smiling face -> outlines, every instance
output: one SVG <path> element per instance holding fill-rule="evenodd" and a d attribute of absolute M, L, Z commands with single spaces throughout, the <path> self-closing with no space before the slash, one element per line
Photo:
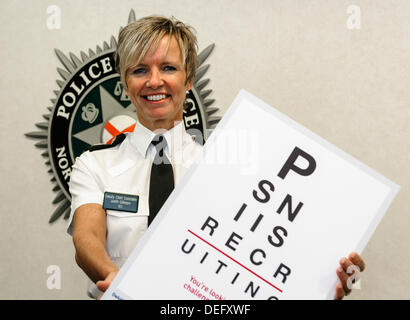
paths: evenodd
<path fill-rule="evenodd" d="M 155 50 L 151 47 L 140 63 L 132 67 L 127 71 L 126 78 L 127 87 L 126 92 L 136 109 L 138 118 L 140 123 L 152 131 L 161 128 L 168 130 L 174 126 L 174 121 L 182 121 L 183 107 L 186 91 L 192 88 L 192 82 L 186 83 L 187 75 L 178 43 L 174 37 L 172 37 L 168 48 L 169 36 L 165 35 L 161 40 L 158 46 Z"/>

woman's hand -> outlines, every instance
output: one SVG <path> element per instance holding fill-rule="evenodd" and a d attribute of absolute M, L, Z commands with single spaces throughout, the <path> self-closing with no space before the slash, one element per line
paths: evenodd
<path fill-rule="evenodd" d="M 101 291 L 101 293 L 98 298 L 98 300 L 100 300 L 105 291 L 106 291 L 115 277 L 117 275 L 118 271 L 112 271 L 114 272 L 110 272 L 104 280 L 97 281 L 96 286 L 97 284 L 97 288 Z"/>
<path fill-rule="evenodd" d="M 361 256 L 357 253 L 353 252 L 347 258 L 343 258 L 339 261 L 340 265 L 336 272 L 340 280 L 340 284 L 337 284 L 335 293 L 334 298 L 336 300 L 340 300 L 342 299 L 351 292 L 351 287 L 348 283 L 348 279 L 355 273 L 358 267 L 360 272 L 365 269 L 365 263 Z M 350 268 L 353 270 L 349 270 L 349 274 L 348 271 L 349 266 L 355 265 L 357 268 Z"/>

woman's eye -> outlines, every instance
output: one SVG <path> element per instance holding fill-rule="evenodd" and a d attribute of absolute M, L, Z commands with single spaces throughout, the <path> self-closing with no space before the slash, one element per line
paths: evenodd
<path fill-rule="evenodd" d="M 165 66 L 164 69 L 166 71 L 174 71 L 177 69 L 175 67 L 171 66 Z"/>
<path fill-rule="evenodd" d="M 140 74 L 144 74 L 146 71 L 146 69 L 142 68 L 137 68 L 131 72 L 133 73 L 131 74 L 136 74 L 136 75 Z"/>

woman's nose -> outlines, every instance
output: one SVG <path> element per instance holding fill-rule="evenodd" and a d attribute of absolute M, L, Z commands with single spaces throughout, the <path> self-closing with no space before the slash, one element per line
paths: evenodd
<path fill-rule="evenodd" d="M 161 74 L 158 70 L 154 69 L 153 69 L 150 74 L 150 77 L 147 86 L 151 87 L 151 88 L 155 89 L 162 86 L 163 85 L 163 81 L 161 75 Z"/>

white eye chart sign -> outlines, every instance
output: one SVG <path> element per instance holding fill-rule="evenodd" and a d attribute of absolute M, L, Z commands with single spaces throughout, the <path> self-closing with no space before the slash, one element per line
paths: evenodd
<path fill-rule="evenodd" d="M 242 89 L 222 120 L 206 143 L 202 152 L 177 186 L 104 295 L 102 299 L 185 299 L 216 300 L 328 299 L 333 297 L 337 280 L 336 271 L 339 259 L 354 251 L 361 253 L 400 187 Z"/>

